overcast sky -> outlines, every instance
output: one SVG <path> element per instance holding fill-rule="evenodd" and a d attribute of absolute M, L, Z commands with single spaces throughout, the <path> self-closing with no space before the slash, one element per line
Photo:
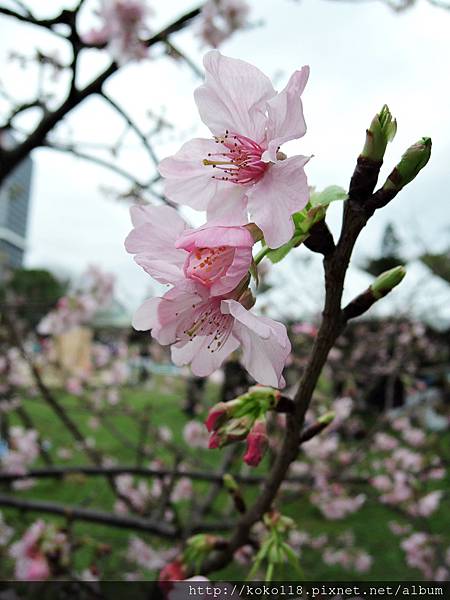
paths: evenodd
<path fill-rule="evenodd" d="M 416 252 L 423 245 L 432 250 L 443 250 L 449 237 L 450 223 L 448 190 L 450 145 L 450 13 L 419 0 L 415 8 L 398 15 L 379 2 L 345 2 L 337 0 L 251 0 L 253 29 L 236 34 L 220 50 L 225 54 L 252 62 L 273 78 L 281 90 L 292 71 L 308 63 L 312 73 L 303 98 L 308 131 L 306 137 L 290 146 L 288 151 L 314 155 L 307 168 L 310 184 L 321 188 L 334 183 L 346 188 L 371 118 L 386 102 L 398 121 L 398 135 L 388 149 L 382 172 L 386 176 L 406 147 L 425 134 L 433 138 L 433 158 L 419 177 L 387 208 L 375 215 L 361 238 L 354 264 L 378 250 L 381 233 L 386 223 L 393 220 L 409 254 Z M 118 276 L 120 297 L 133 307 L 142 299 L 151 282 L 123 250 L 123 241 L 130 227 L 127 207 L 104 196 L 101 187 L 127 188 L 124 180 L 96 166 L 45 149 L 34 152 L 35 168 L 26 265 L 46 267 L 77 274 L 89 263 L 97 263 Z M 155 48 L 152 61 L 126 67 L 106 85 L 108 92 L 142 124 L 147 111 L 162 112 L 175 128 L 155 148 L 160 159 L 174 151 L 189 136 L 206 133 L 197 116 L 192 93 L 200 82 L 186 65 L 160 57 L 161 51 Z M 33 77 L 7 61 L 7 54 L 13 49 L 29 55 L 35 47 L 58 49 L 64 59 L 66 49 L 51 37 L 2 17 L 0 21 L 0 61 L 3 81 L 14 96 L 24 99 L 33 87 Z M 70 132 L 74 139 L 95 143 L 112 142 L 121 130 L 120 120 L 96 98 L 85 102 L 68 120 L 70 127 L 60 129 L 61 140 Z M 154 170 L 136 138 L 130 137 L 120 164 L 144 181 Z M 155 7 L 154 29 L 167 23 L 197 3 L 178 0 L 150 3 Z M 191 29 L 174 36 L 173 41 L 200 66 L 204 50 Z M 91 51 L 83 61 L 80 76 L 85 83 L 107 64 L 106 52 Z M 282 271 L 293 292 L 292 274 L 296 273 L 295 295 L 302 289 L 307 297 L 315 297 L 314 287 L 302 283 L 302 272 L 290 260 Z M 71 2 L 33 0 L 28 3 L 39 15 L 42 10 L 52 11 Z M 347 291 L 349 297 L 358 291 L 368 280 L 354 269 Z M 82 25 L 90 28 L 96 0 L 87 0 Z M 329 223 L 336 232 L 340 217 L 340 207 L 334 207 L 330 212 Z M 423 274 L 417 267 L 410 284 L 416 286 Z M 444 290 L 436 284 L 436 295 Z"/>

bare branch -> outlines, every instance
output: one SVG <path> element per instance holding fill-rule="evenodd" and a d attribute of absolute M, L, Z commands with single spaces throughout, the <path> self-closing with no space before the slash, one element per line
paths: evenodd
<path fill-rule="evenodd" d="M 117 165 L 99 157 L 77 150 L 74 146 L 68 145 L 66 146 L 57 144 L 53 142 L 45 142 L 43 147 L 67 154 L 71 154 L 76 157 L 93 163 L 103 167 L 130 181 L 135 188 L 148 189 L 151 184 L 152 184 L 153 180 L 145 183 L 137 180 L 134 175 Z"/>
<path fill-rule="evenodd" d="M 156 155 L 150 143 L 147 138 L 142 132 L 139 127 L 131 118 L 122 107 L 121 107 L 108 95 L 102 90 L 101 95 L 104 99 L 115 111 L 119 113 L 129 126 L 135 133 L 139 138 L 156 166 L 160 162 Z"/>

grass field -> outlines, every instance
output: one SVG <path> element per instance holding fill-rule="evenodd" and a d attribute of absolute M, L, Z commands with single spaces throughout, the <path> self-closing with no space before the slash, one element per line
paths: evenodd
<path fill-rule="evenodd" d="M 306 498 L 292 497 L 283 504 L 282 511 L 296 520 L 300 529 L 316 534 L 325 533 L 335 536 L 351 528 L 356 536 L 355 544 L 369 552 L 374 558 L 373 568 L 364 576 L 326 566 L 312 550 L 301 555 L 301 566 L 307 580 L 354 580 L 364 578 L 375 580 L 420 579 L 419 573 L 406 567 L 397 539 L 388 529 L 389 520 L 400 520 L 394 512 L 369 498 L 363 508 L 349 518 L 339 521 L 327 521 Z M 183 383 L 172 380 L 170 394 L 154 390 L 163 389 L 161 382 L 148 391 L 127 390 L 126 395 L 129 404 L 149 417 L 152 425 L 159 426 L 170 424 L 176 442 L 184 445 L 186 460 L 198 469 L 205 464 L 215 466 L 220 462 L 220 452 L 189 448 L 182 439 L 182 430 L 187 420 L 181 409 Z M 75 536 L 82 541 L 82 546 L 76 554 L 75 570 L 79 571 L 93 563 L 97 564 L 104 579 L 114 579 L 124 571 L 125 553 L 131 531 L 76 521 L 72 525 Z M 51 501 L 101 510 L 111 510 L 114 502 L 113 493 L 102 478 L 73 475 L 62 481 L 47 479 L 40 480 L 32 489 L 24 491 L 9 491 L 18 497 Z M 74 448 L 73 440 L 48 407 L 39 399 L 25 400 L 25 406 L 44 439 L 53 441 L 50 450 L 56 464 L 76 465 L 87 464 L 85 456 Z M 84 434 L 95 439 L 97 448 L 123 465 L 134 465 L 136 460 L 136 451 L 126 446 L 102 424 L 95 431 L 87 424 L 92 415 L 84 409 L 80 409 L 78 400 L 61 394 L 59 398 Z M 427 522 L 428 531 L 443 536 L 450 545 L 450 515 L 443 501 L 440 508 Z M 138 424 L 126 415 L 109 416 L 108 422 L 129 440 L 136 444 L 139 434 Z M 5 520 L 19 532 L 38 517 L 37 513 L 21 512 L 11 509 L 3 509 Z M 218 579 L 226 577 L 236 579 L 242 578 L 244 574 L 240 567 L 234 565 L 215 575 Z M 0 579 L 11 575 L 11 561 L 0 553 Z M 70 460 L 63 461 L 55 455 L 58 447 L 72 448 L 74 454 Z M 98 556 L 95 544 L 99 542 L 111 545 L 111 552 L 103 557 Z M 297 574 L 288 571 L 275 574 L 279 579 L 299 579 Z M 150 535 L 137 532 L 144 541 L 157 546 L 160 542 Z M 196 496 L 205 494 L 205 484 L 195 483 Z M 245 496 L 248 501 L 257 493 L 257 489 L 245 488 Z M 210 401 L 214 400 L 215 388 L 211 387 L 206 391 Z M 445 447 L 450 458 L 450 436 L 446 436 Z M 186 502 L 181 505 L 180 514 L 186 513 L 190 505 Z M 221 495 L 218 502 L 229 502 L 225 495 Z M 148 441 L 149 447 L 156 446 L 151 436 Z M 55 522 L 67 524 L 63 518 L 55 518 Z M 260 466 L 255 472 L 265 473 L 264 466 Z M 1 492 L 8 492 L 8 486 L 0 486 Z M 159 448 L 154 447 L 155 453 L 161 457 Z M 151 580 L 154 575 L 149 571 L 146 575 Z M 130 563 L 128 571 L 136 570 Z M 47 515 L 44 519 L 53 519 Z"/>

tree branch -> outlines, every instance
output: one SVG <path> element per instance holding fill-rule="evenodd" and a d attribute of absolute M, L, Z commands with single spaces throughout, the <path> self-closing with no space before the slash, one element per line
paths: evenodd
<path fill-rule="evenodd" d="M 119 68 L 117 63 L 113 62 L 89 84 L 81 90 L 72 85 L 65 101 L 55 110 L 45 115 L 33 131 L 21 144 L 9 151 L 1 150 L 2 160 L 0 166 L 0 184 L 23 159 L 34 149 L 43 145 L 49 132 L 54 128 L 56 124 L 87 98 L 92 95 L 101 93 L 104 84 Z M 184 14 L 168 26 L 147 40 L 146 45 L 150 47 L 160 42 L 165 42 L 170 35 L 181 30 L 194 18 L 200 13 L 201 6 Z M 42 21 L 32 20 L 10 10 L 0 8 L 0 13 L 9 14 L 23 21 L 30 22 L 37 25 L 49 27 L 56 23 L 64 23 L 71 26 L 73 22 L 73 11 L 63 11 L 60 16 L 53 19 Z"/>

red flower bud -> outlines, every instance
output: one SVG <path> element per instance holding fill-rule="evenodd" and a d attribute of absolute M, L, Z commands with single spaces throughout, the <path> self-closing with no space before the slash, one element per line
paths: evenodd
<path fill-rule="evenodd" d="M 205 422 L 206 427 L 209 432 L 218 429 L 221 424 L 226 420 L 226 416 L 228 411 L 228 406 L 224 403 L 221 402 L 212 407 Z"/>
<path fill-rule="evenodd" d="M 261 420 L 256 422 L 252 429 L 247 437 L 247 450 L 243 461 L 250 466 L 256 467 L 261 461 L 268 445 L 268 438 L 266 428 L 266 423 Z"/>
<path fill-rule="evenodd" d="M 172 581 L 177 581 L 184 580 L 186 576 L 185 567 L 180 560 L 177 559 L 172 562 L 167 564 L 160 572 L 158 579 L 160 587 L 163 591 L 167 593 L 172 589 L 173 585 Z"/>
<path fill-rule="evenodd" d="M 216 431 L 214 431 L 211 435 L 209 439 L 208 448 L 211 449 L 216 449 L 220 447 L 221 439 L 221 438 L 220 434 Z"/>

